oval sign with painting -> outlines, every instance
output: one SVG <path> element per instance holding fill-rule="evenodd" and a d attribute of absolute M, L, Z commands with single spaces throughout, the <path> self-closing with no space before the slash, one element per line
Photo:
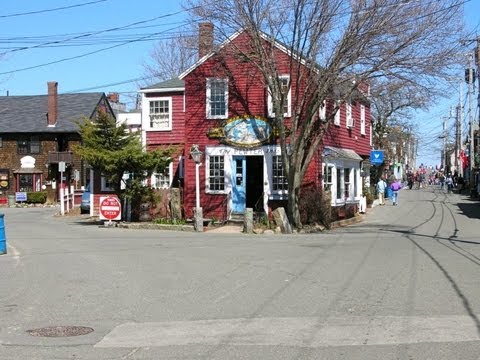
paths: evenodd
<path fill-rule="evenodd" d="M 251 116 L 249 117 L 239 117 L 230 119 L 224 127 L 223 129 L 225 141 L 231 145 L 243 147 L 253 147 L 261 145 L 271 137 L 272 133 L 272 128 L 265 118 Z"/>

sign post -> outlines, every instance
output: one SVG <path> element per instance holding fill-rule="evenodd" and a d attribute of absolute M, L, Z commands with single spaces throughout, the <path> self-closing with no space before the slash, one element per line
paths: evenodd
<path fill-rule="evenodd" d="M 111 226 L 113 220 L 121 220 L 121 206 L 120 202 L 117 197 L 111 196 L 104 197 L 100 197 L 100 220 L 108 220 L 108 224 Z"/>

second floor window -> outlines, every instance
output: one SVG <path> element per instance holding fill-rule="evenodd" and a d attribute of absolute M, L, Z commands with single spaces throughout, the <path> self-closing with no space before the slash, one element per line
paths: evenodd
<path fill-rule="evenodd" d="M 165 130 L 171 130 L 172 109 L 171 108 L 171 98 L 159 98 L 149 102 L 149 110 L 150 128 L 154 129 Z"/>
<path fill-rule="evenodd" d="M 212 119 L 224 119 L 228 117 L 228 81 L 225 79 L 221 79 L 211 78 L 207 80 L 207 85 L 206 102 L 207 108 L 206 110 L 207 118 Z"/>
<path fill-rule="evenodd" d="M 349 129 L 350 128 L 354 127 L 354 121 L 352 113 L 352 106 L 351 102 L 347 102 L 346 105 L 346 125 Z"/>
<path fill-rule="evenodd" d="M 360 105 L 360 116 L 361 130 L 361 134 L 364 135 L 366 134 L 366 124 L 365 109 L 365 105 L 361 104 L 363 105 Z"/>
<path fill-rule="evenodd" d="M 30 137 L 32 138 L 18 140 L 17 145 L 17 153 L 20 154 L 39 154 L 40 152 L 40 141 L 38 137 L 34 136 Z"/>
<path fill-rule="evenodd" d="M 278 79 L 280 88 L 281 96 L 283 99 L 283 109 L 284 117 L 291 117 L 291 100 L 290 77 L 287 75 L 281 75 Z M 269 90 L 268 97 L 268 108 L 269 116 L 273 117 L 275 114 L 272 94 Z M 280 100 L 282 99 L 277 99 Z"/>
<path fill-rule="evenodd" d="M 288 190 L 288 185 L 287 178 L 286 178 L 282 162 L 281 156 L 277 155 L 276 155 L 272 157 L 272 189 L 275 191 L 279 191 Z"/>
<path fill-rule="evenodd" d="M 340 126 L 341 112 L 341 104 L 339 100 L 335 101 L 335 105 L 337 108 L 337 110 L 334 117 L 334 125 Z"/>

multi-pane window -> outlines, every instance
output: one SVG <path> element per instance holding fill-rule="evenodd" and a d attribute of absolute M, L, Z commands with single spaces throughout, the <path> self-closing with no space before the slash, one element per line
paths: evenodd
<path fill-rule="evenodd" d="M 224 156 L 209 156 L 209 191 L 225 191 L 225 173 L 224 160 Z"/>
<path fill-rule="evenodd" d="M 165 168 L 163 172 L 159 173 L 154 173 L 153 176 L 152 187 L 158 189 L 165 189 L 169 188 L 171 183 L 171 179 L 170 175 L 171 173 L 170 168 L 170 164 L 165 167 Z"/>
<path fill-rule="evenodd" d="M 287 117 L 290 112 L 290 106 L 289 85 L 289 78 L 288 76 L 284 76 L 279 79 L 280 81 L 280 89 L 282 96 L 284 100 L 283 105 L 283 110 L 285 117 L 286 115 Z"/>
<path fill-rule="evenodd" d="M 149 102 L 149 109 L 150 127 L 157 129 L 171 129 L 171 106 L 170 99 L 167 98 L 165 99 L 154 100 Z"/>
<path fill-rule="evenodd" d="M 324 168 L 323 178 L 324 180 L 324 187 L 327 189 L 329 189 L 332 184 L 333 174 L 334 167 L 332 166 L 325 165 Z"/>
<path fill-rule="evenodd" d="M 280 95 L 283 100 L 283 112 L 285 117 L 291 117 L 291 100 L 290 77 L 287 75 L 282 75 L 278 77 L 279 85 Z M 268 97 L 268 108 L 269 116 L 275 116 L 272 94 L 269 90 Z M 282 100 L 279 97 L 278 101 Z"/>
<path fill-rule="evenodd" d="M 366 120 L 365 115 L 365 105 L 361 104 L 363 105 L 360 105 L 360 114 L 361 130 L 361 134 L 364 135 L 366 134 L 365 123 Z"/>
<path fill-rule="evenodd" d="M 351 102 L 347 102 L 346 105 L 346 126 L 350 128 L 354 126 L 354 122 L 352 114 L 352 106 Z"/>
<path fill-rule="evenodd" d="M 288 190 L 288 185 L 283 166 L 281 156 L 277 155 L 272 157 L 272 189 L 275 191 Z"/>
<path fill-rule="evenodd" d="M 341 117 L 340 109 L 341 111 L 340 102 L 338 101 L 336 101 L 335 104 L 337 108 L 337 110 L 334 117 L 334 124 L 338 126 L 340 125 L 340 115 Z"/>
<path fill-rule="evenodd" d="M 349 168 L 345 168 L 344 171 L 344 180 L 345 198 L 348 199 L 350 195 L 350 173 L 351 169 Z"/>
<path fill-rule="evenodd" d="M 40 153 L 40 141 L 38 137 L 34 136 L 33 135 L 30 139 L 26 139 L 18 140 L 17 145 L 17 153 L 20 154 L 36 154 Z"/>
<path fill-rule="evenodd" d="M 342 177 L 342 172 L 340 168 L 337 168 L 336 175 L 336 197 L 338 200 L 342 199 L 343 192 L 344 186 L 343 188 Z"/>
<path fill-rule="evenodd" d="M 324 100 L 321 104 L 319 108 L 319 119 L 322 121 L 326 121 L 326 100 Z"/>
<path fill-rule="evenodd" d="M 225 79 L 215 79 L 207 79 L 207 118 L 211 118 L 213 119 L 220 118 L 220 119 L 228 117 L 228 81 Z"/>

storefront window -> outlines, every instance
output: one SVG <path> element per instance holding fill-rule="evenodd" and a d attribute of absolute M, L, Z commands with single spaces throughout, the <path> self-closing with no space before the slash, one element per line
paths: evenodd
<path fill-rule="evenodd" d="M 22 174 L 20 175 L 19 176 L 19 191 L 24 192 L 32 192 L 33 190 L 33 174 Z"/>
<path fill-rule="evenodd" d="M 287 179 L 284 172 L 281 156 L 276 155 L 272 157 L 272 174 L 273 178 L 272 180 L 273 190 L 277 191 L 284 190 L 288 190 L 288 184 Z"/>
<path fill-rule="evenodd" d="M 209 189 L 212 191 L 225 191 L 225 179 L 224 160 L 224 156 L 209 156 Z"/>

